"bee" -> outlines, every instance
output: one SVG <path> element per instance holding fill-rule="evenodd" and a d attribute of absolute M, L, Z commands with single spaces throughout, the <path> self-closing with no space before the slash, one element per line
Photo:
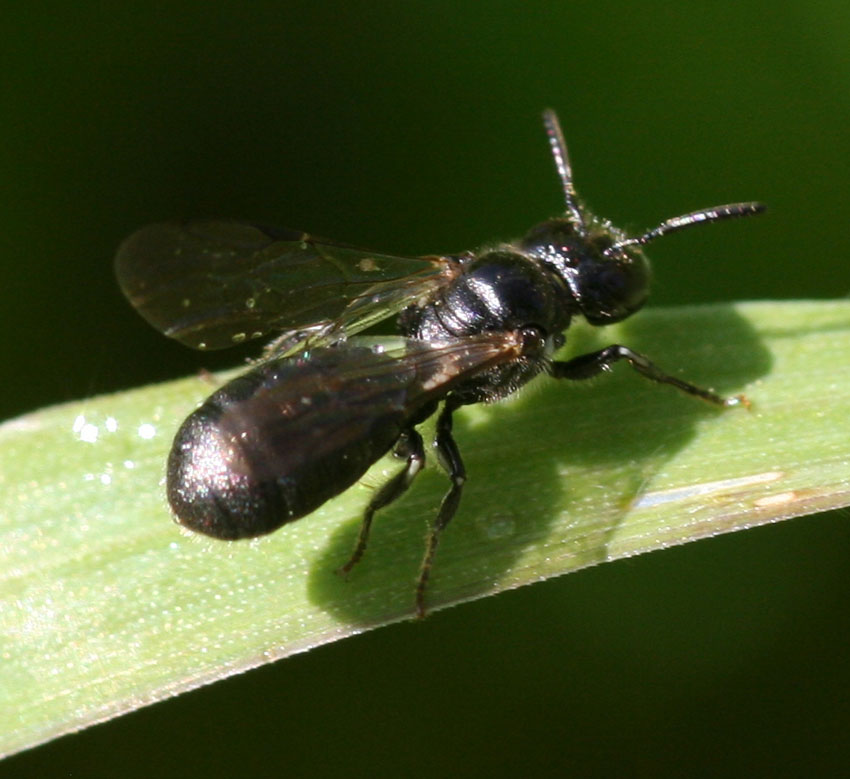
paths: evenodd
<path fill-rule="evenodd" d="M 117 251 L 116 270 L 120 286 L 134 308 L 157 330 L 194 349 L 217 350 L 255 339 L 274 337 L 257 364 L 213 393 L 178 429 L 167 463 L 167 497 L 176 520 L 185 527 L 225 541 L 260 536 L 307 515 L 357 482 L 376 461 L 391 451 L 405 464 L 373 493 L 364 512 L 354 551 L 341 570 L 348 573 L 365 552 L 374 515 L 406 493 L 426 462 L 426 449 L 417 426 L 436 413 L 435 452 L 450 482 L 429 532 L 415 591 L 415 613 L 424 617 L 428 582 L 441 534 L 457 511 L 468 474 L 451 429 L 454 412 L 461 406 L 504 399 L 542 372 L 556 379 L 590 379 L 623 360 L 643 376 L 724 408 L 746 402 L 743 396 L 725 398 L 663 372 L 645 356 L 619 343 L 563 361 L 553 358 L 575 316 L 597 326 L 619 322 L 638 311 L 648 298 L 650 271 L 643 247 L 659 237 L 699 224 L 758 214 L 765 208 L 755 201 L 721 205 L 671 218 L 636 237 L 593 215 L 577 198 L 564 137 L 554 111 L 546 110 L 543 120 L 565 200 L 565 215 L 536 224 L 518 241 L 462 253 L 409 258 L 379 254 L 297 232 L 234 221 L 196 221 L 153 224 L 129 236 Z M 391 349 L 349 341 L 349 337 L 389 317 L 396 317 L 401 345 Z"/>

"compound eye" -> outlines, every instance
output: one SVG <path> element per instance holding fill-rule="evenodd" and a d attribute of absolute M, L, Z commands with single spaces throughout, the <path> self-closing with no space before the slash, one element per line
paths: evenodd
<path fill-rule="evenodd" d="M 639 309 L 647 299 L 649 284 L 649 267 L 644 257 L 640 256 L 625 261 L 621 260 L 595 261 L 580 269 L 580 304 L 585 318 L 592 324 L 600 324 L 617 322 L 627 317 Z"/>

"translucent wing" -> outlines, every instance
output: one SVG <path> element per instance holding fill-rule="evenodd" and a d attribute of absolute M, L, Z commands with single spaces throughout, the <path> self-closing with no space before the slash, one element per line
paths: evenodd
<path fill-rule="evenodd" d="M 235 221 L 198 220 L 182 223 L 160 223 L 140 229 L 120 245 L 115 261 L 117 278 L 125 295 L 144 318 L 159 331 L 195 349 L 219 349 L 272 334 L 282 334 L 279 351 L 287 353 L 309 338 L 311 342 L 335 341 L 394 314 L 439 287 L 450 263 L 440 258 L 403 258 L 377 254 L 322 240 L 296 231 L 273 229 Z"/>
<path fill-rule="evenodd" d="M 425 341 L 397 338 L 391 347 L 365 346 L 366 339 L 355 339 L 339 346 L 313 349 L 298 355 L 265 361 L 251 372 L 233 380 L 232 384 L 253 383 L 263 387 L 262 393 L 275 399 L 267 405 L 271 417 L 263 422 L 263 429 L 279 431 L 283 445 L 270 447 L 281 456 L 304 460 L 305 452 L 321 461 L 318 453 L 368 446 L 365 442 L 383 432 L 389 436 L 384 448 L 377 447 L 376 457 L 382 455 L 397 438 L 399 433 L 426 403 L 443 397 L 454 388 L 464 385 L 483 372 L 522 360 L 530 350 L 521 333 L 508 331 L 486 333 L 442 341 Z M 250 400 L 240 391 L 239 418 L 256 421 L 261 413 L 249 408 Z M 384 424 L 388 418 L 396 419 L 393 424 Z"/>

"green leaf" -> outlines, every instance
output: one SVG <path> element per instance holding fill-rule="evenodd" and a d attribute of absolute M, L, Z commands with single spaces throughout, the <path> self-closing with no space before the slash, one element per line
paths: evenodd
<path fill-rule="evenodd" d="M 210 381 L 197 377 L 46 409 L 0 425 L 0 752 L 9 753 L 289 654 L 411 616 L 424 535 L 447 481 L 438 468 L 427 469 L 407 496 L 379 514 L 366 556 L 346 580 L 334 573 L 352 549 L 369 489 L 400 466 L 390 458 L 382 459 L 358 485 L 311 516 L 255 541 L 223 542 L 189 534 L 172 523 L 164 497 L 163 466 L 176 426 L 211 389 Z M 743 304 L 648 311 L 621 325 L 600 331 L 577 325 L 569 331 L 571 354 L 619 341 L 648 354 L 666 371 L 727 394 L 745 392 L 753 405 L 721 411 L 643 379 L 623 365 L 592 383 L 555 382 L 545 377 L 506 403 L 462 409 L 455 430 L 470 475 L 461 508 L 442 540 L 428 595 L 431 610 L 629 555 L 850 503 L 850 301 Z"/>

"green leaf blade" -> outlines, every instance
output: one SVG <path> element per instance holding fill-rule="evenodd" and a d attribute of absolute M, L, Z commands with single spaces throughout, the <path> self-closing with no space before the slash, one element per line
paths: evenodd
<path fill-rule="evenodd" d="M 369 488 L 398 466 L 390 457 L 380 461 L 361 483 L 311 516 L 256 541 L 228 543 L 191 535 L 172 524 L 164 497 L 164 463 L 176 426 L 212 388 L 200 377 L 50 408 L 0 425 L 0 752 L 9 753 L 277 658 L 413 615 L 413 587 L 425 533 L 446 483 L 438 468 L 429 468 L 409 494 L 377 517 L 369 551 L 346 582 L 334 572 L 351 551 Z M 616 340 L 647 353 L 665 370 L 725 393 L 746 392 L 754 406 L 719 412 L 663 387 L 653 386 L 624 367 L 587 385 L 545 380 L 506 403 L 463 409 L 455 427 L 470 477 L 460 512 L 442 539 L 428 600 L 434 608 L 537 581 L 593 564 L 850 503 L 850 301 L 749 304 L 649 311 L 605 332 L 577 327 L 570 331 L 572 351 L 585 351 Z"/>

